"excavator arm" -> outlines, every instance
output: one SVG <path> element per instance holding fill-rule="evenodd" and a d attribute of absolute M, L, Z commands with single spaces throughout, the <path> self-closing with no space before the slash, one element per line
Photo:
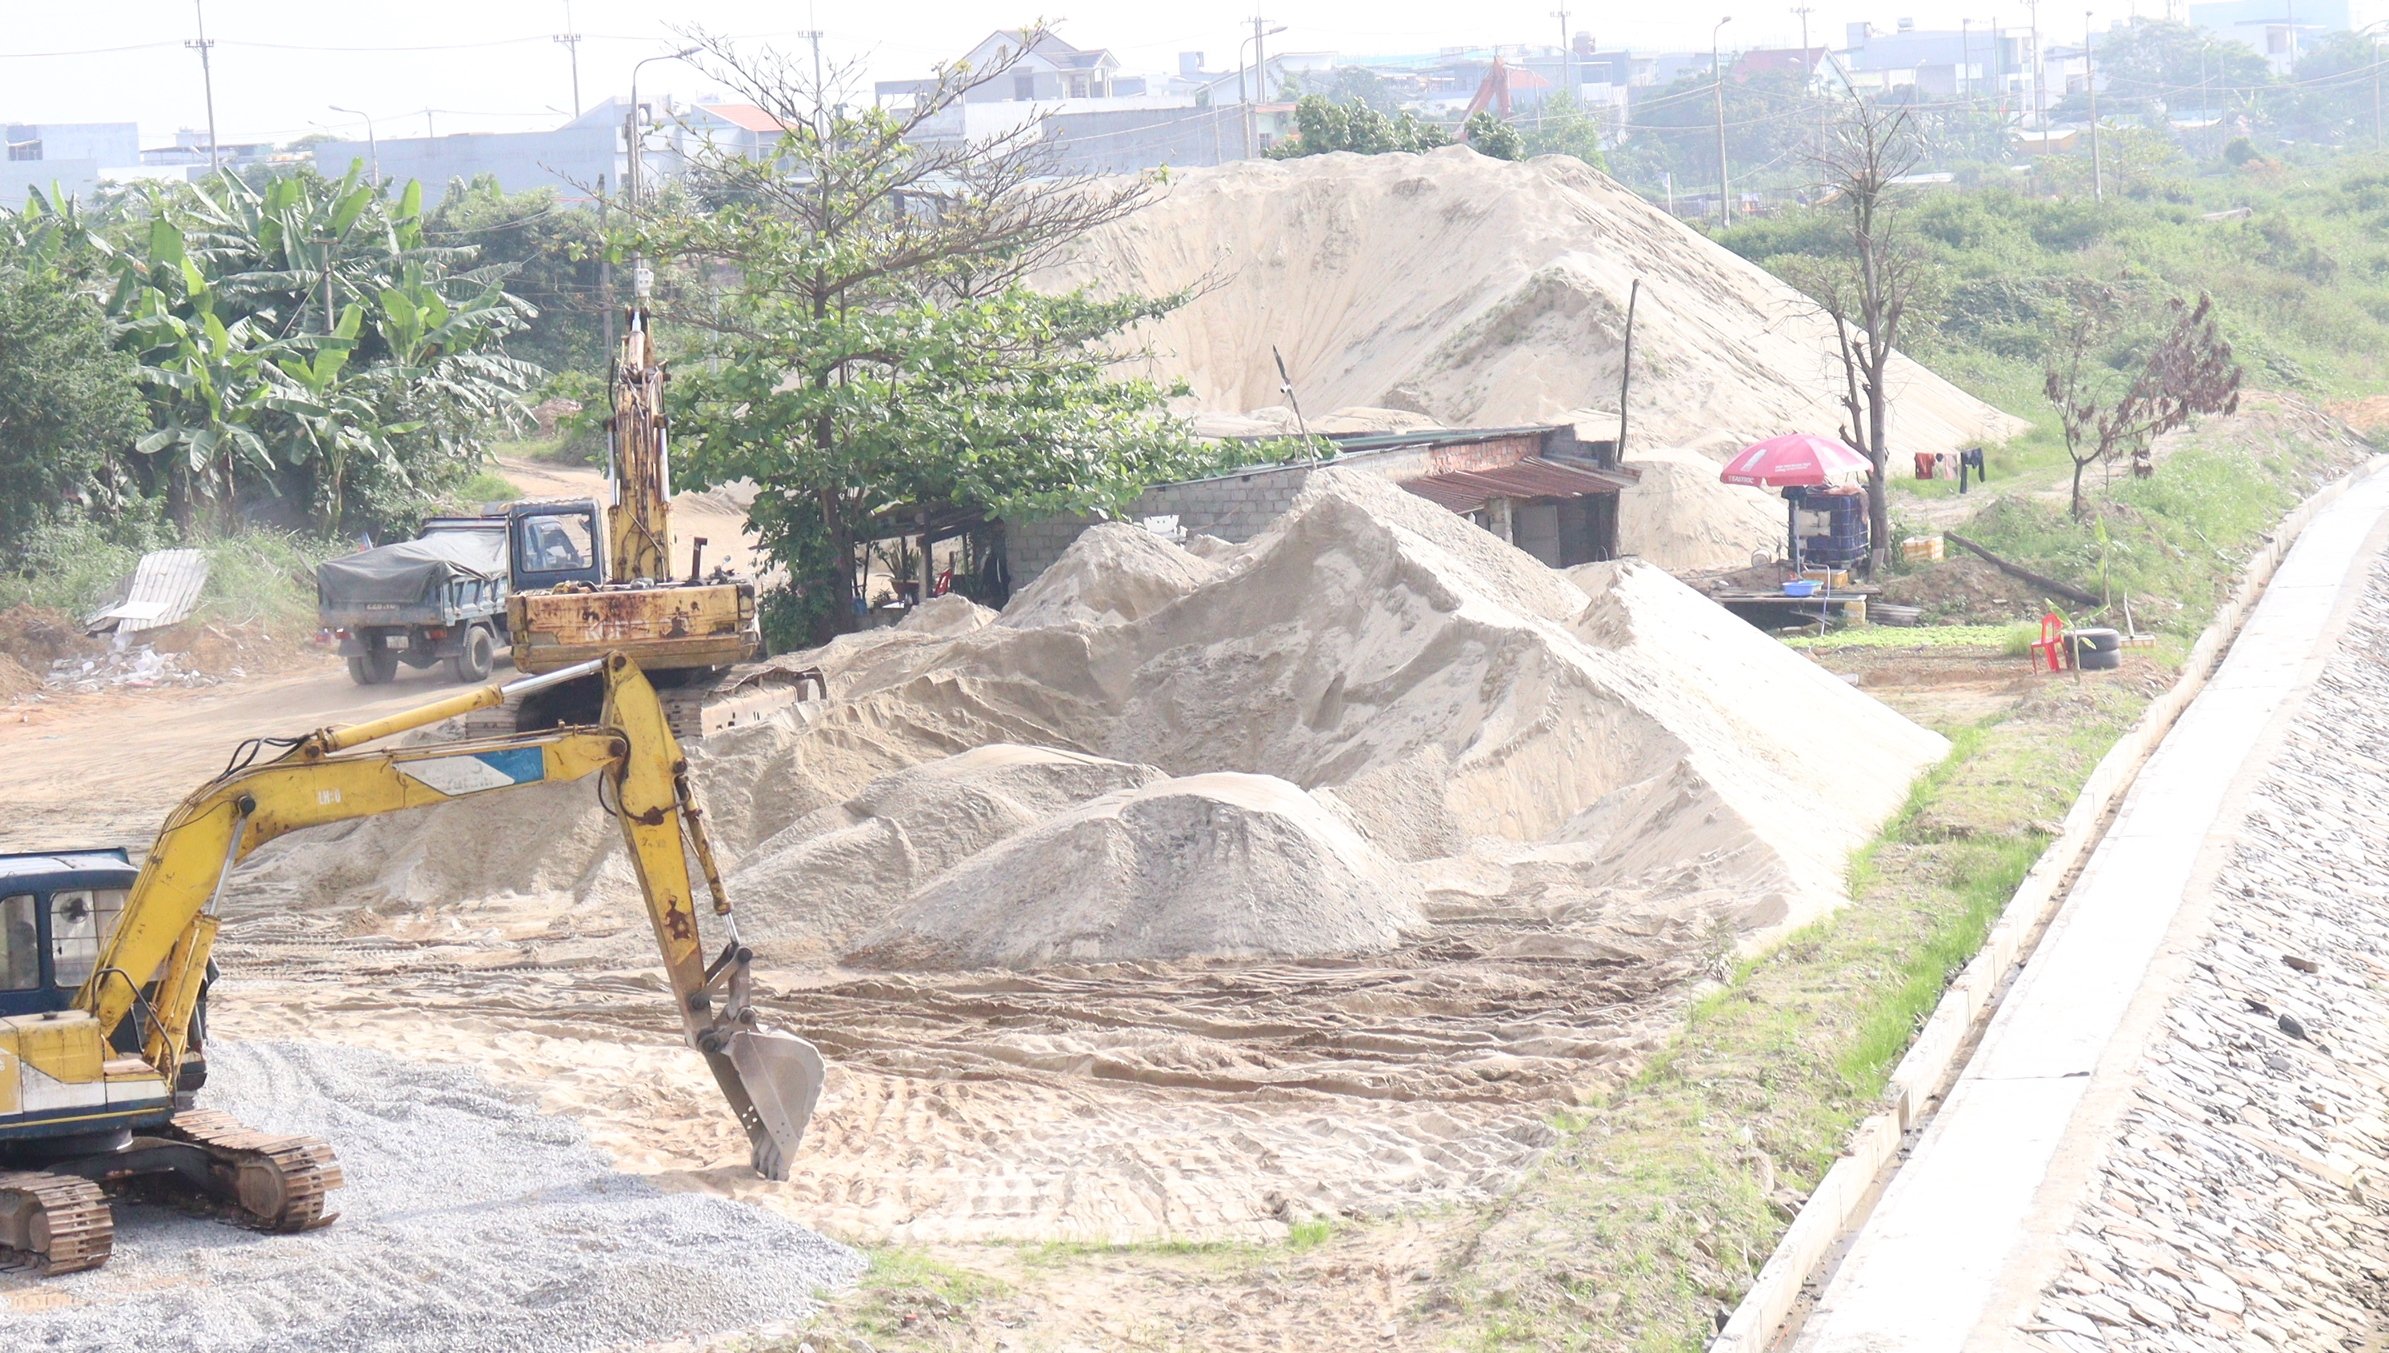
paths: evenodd
<path fill-rule="evenodd" d="M 483 688 L 370 723 L 306 734 L 273 759 L 232 769 L 187 799 L 172 813 L 143 865 L 96 970 L 78 993 L 77 1007 L 92 1013 L 106 1039 L 136 1008 L 142 1012 L 143 1058 L 171 1085 L 186 1051 L 191 1020 L 217 930 L 222 889 L 233 867 L 262 844 L 293 831 L 552 782 L 598 777 L 602 799 L 621 827 L 686 1037 L 704 1055 L 750 1139 L 757 1171 L 783 1180 L 823 1083 L 822 1059 L 804 1039 L 759 1027 L 749 999 L 750 950 L 741 942 L 687 778 L 687 765 L 651 685 L 628 657 L 614 655 L 507 686 Z M 598 674 L 607 695 L 600 724 L 492 739 L 399 748 L 372 748 L 381 739 L 502 702 L 509 693 Z M 699 925 L 695 878 L 702 877 L 720 933 L 718 951 L 709 963 Z"/>

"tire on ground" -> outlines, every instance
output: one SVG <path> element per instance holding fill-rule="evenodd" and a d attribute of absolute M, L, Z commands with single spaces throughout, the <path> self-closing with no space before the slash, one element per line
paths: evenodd
<path fill-rule="evenodd" d="M 470 683 L 484 681 L 490 674 L 495 660 L 495 645 L 491 633 L 487 628 L 477 625 L 470 628 L 460 643 L 459 651 L 448 660 L 452 678 L 457 681 Z"/>
<path fill-rule="evenodd" d="M 389 649 L 377 647 L 363 655 L 348 657 L 347 664 L 352 681 L 360 685 L 372 685 L 385 684 L 394 679 L 398 664 L 397 655 Z"/>

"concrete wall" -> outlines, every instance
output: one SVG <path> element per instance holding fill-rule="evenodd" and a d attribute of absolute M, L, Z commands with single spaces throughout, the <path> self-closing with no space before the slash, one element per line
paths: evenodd
<path fill-rule="evenodd" d="M 314 147 L 318 171 L 334 179 L 346 173 L 353 162 L 371 164 L 378 158 L 380 177 L 386 183 L 421 182 L 426 208 L 436 204 L 452 181 L 490 174 L 510 193 L 545 187 L 556 189 L 568 203 L 581 204 L 592 199 L 576 183 L 594 185 L 602 175 L 610 191 L 619 189 L 622 172 L 619 131 L 614 127 L 574 125 L 547 132 L 476 134 L 381 139 L 376 150 L 363 140 L 326 141 Z"/>
<path fill-rule="evenodd" d="M 38 189 L 47 197 L 55 189 L 64 196 L 88 199 L 95 194 L 100 182 L 98 162 L 91 160 L 45 159 L 22 161 L 0 160 L 0 210 L 15 211 L 23 206 L 30 190 Z"/>
<path fill-rule="evenodd" d="M 1160 166 L 1195 167 L 1218 165 L 1243 158 L 1242 110 L 1236 106 L 1087 112 L 1074 111 L 1075 105 L 1067 105 L 1045 122 L 1047 145 L 1052 149 L 1056 172 L 1094 174 L 1127 173 Z"/>

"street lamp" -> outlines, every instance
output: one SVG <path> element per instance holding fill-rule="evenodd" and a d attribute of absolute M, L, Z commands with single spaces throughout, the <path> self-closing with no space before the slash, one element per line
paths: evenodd
<path fill-rule="evenodd" d="M 635 210 L 642 193 L 641 159 L 643 144 L 643 133 L 637 89 L 638 73 L 645 65 L 660 61 L 685 59 L 701 49 L 693 45 L 673 52 L 653 55 L 634 63 L 630 79 L 630 104 L 626 120 L 627 156 L 626 190 L 628 200 Z"/>
<path fill-rule="evenodd" d="M 1239 103 L 1244 107 L 1244 155 L 1249 159 L 1254 153 L 1255 123 L 1255 107 L 1262 82 L 1266 79 L 1265 71 L 1257 66 L 1263 49 L 1259 45 L 1264 38 L 1286 31 L 1286 25 L 1280 25 L 1263 31 L 1256 20 L 1254 33 L 1239 43 Z M 1249 46 L 1254 48 L 1256 63 L 1252 79 L 1253 92 L 1248 95 L 1245 77 L 1245 49 Z"/>
<path fill-rule="evenodd" d="M 373 121 L 370 115 L 360 110 L 336 105 L 330 105 L 330 111 L 348 114 L 364 119 L 368 135 L 370 173 L 373 184 L 378 188 L 382 182 L 378 164 L 378 144 Z"/>
<path fill-rule="evenodd" d="M 1724 112 L 1722 98 L 1724 71 L 1721 63 L 1719 41 L 1723 27 L 1732 21 L 1732 16 L 1726 16 L 1717 22 L 1712 35 L 1712 65 L 1715 102 L 1717 148 L 1720 188 L 1720 216 L 1721 228 L 1731 224 Z"/>

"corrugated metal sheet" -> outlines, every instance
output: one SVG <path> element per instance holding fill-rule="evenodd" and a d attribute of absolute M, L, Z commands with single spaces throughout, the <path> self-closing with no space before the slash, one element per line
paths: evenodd
<path fill-rule="evenodd" d="M 1442 473 L 1404 481 L 1401 487 L 1457 513 L 1467 514 L 1481 509 L 1492 499 L 1574 498 L 1590 495 L 1619 493 L 1631 480 L 1631 475 L 1560 464 L 1538 458 L 1527 458 L 1511 466 L 1492 470 Z"/>
<path fill-rule="evenodd" d="M 208 560 L 203 552 L 194 548 L 150 552 L 139 561 L 125 600 L 90 617 L 85 624 L 88 632 L 96 634 L 111 631 L 127 634 L 168 626 L 186 618 L 198 600 L 208 575 Z"/>

